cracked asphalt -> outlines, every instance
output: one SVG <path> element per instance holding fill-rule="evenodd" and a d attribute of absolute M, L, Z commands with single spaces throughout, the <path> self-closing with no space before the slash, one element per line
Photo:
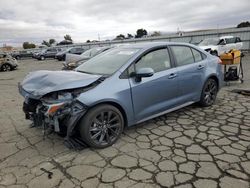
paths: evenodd
<path fill-rule="evenodd" d="M 51 134 L 44 141 L 41 129 L 29 128 L 30 122 L 25 119 L 22 110 L 23 98 L 18 94 L 17 84 L 29 71 L 42 69 L 57 70 L 61 69 L 61 63 L 54 60 L 48 60 L 41 62 L 32 59 L 19 61 L 20 65 L 18 70 L 7 73 L 0 73 L 0 181 L 0 188 L 10 187 L 15 188 L 63 187 L 67 188 L 76 187 L 92 188 L 99 187 L 143 187 L 147 188 L 151 187 L 206 188 L 250 188 L 250 97 L 230 92 L 233 88 L 250 88 L 250 55 L 244 58 L 245 75 L 246 81 L 242 84 L 232 84 L 222 89 L 214 106 L 206 108 L 200 108 L 196 104 L 162 116 L 125 130 L 118 142 L 111 147 L 101 150 L 90 148 L 86 148 L 80 151 L 70 150 L 63 145 L 63 138 L 55 134 Z"/>

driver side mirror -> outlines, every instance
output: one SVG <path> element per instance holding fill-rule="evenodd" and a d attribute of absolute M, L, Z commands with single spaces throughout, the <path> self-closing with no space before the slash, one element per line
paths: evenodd
<path fill-rule="evenodd" d="M 140 69 L 136 71 L 135 76 L 135 81 L 137 82 L 141 82 L 141 79 L 144 77 L 150 77 L 154 75 L 154 70 L 151 68 L 140 68 Z"/>

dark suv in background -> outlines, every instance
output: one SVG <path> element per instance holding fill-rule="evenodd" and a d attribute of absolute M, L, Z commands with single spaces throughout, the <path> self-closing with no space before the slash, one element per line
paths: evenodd
<path fill-rule="evenodd" d="M 41 51 L 42 52 L 36 54 L 34 57 L 35 58 L 39 60 L 45 60 L 47 58 L 55 58 L 55 56 L 60 50 L 61 52 L 61 49 L 53 48 L 48 48 L 50 49 L 45 49 Z"/>
<path fill-rule="evenodd" d="M 55 58 L 59 60 L 60 61 L 65 60 L 66 55 L 67 53 L 80 55 L 81 54 L 85 51 L 83 48 L 77 47 L 73 47 L 69 48 L 65 50 L 58 52 L 55 56 Z"/>

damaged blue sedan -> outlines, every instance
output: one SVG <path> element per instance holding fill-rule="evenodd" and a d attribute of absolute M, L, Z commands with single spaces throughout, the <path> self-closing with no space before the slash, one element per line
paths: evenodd
<path fill-rule="evenodd" d="M 104 148 L 114 144 L 121 134 L 125 126 L 130 126 L 181 108 L 194 103 L 198 102 L 203 106 L 210 106 L 215 102 L 217 93 L 222 84 L 222 75 L 220 61 L 218 57 L 209 54 L 193 45 L 182 43 L 142 43 L 131 45 L 118 47 L 109 50 L 85 62 L 74 71 L 37 71 L 28 74 L 19 86 L 19 93 L 25 98 L 23 108 L 27 119 L 33 120 L 33 126 L 41 126 L 46 130 L 54 131 L 65 134 L 65 140 L 68 146 L 74 147 L 77 144 L 76 137 L 80 137 L 82 142 L 91 147 Z"/>

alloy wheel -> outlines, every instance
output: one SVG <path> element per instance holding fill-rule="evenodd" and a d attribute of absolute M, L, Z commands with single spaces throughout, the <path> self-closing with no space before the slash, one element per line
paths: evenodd
<path fill-rule="evenodd" d="M 109 110 L 105 111 L 103 111 L 96 115 L 93 119 L 90 127 L 89 130 L 90 137 L 93 142 L 98 145 L 107 145 L 113 142 L 118 137 L 123 125 L 122 124 L 121 118 L 119 116 L 116 112 Z"/>
<path fill-rule="evenodd" d="M 4 72 L 11 71 L 11 66 L 7 64 L 3 64 L 5 65 L 2 65 L 2 69 Z"/>
<path fill-rule="evenodd" d="M 206 85 L 204 92 L 204 100 L 207 105 L 212 105 L 214 102 L 216 98 L 218 88 L 217 90 L 217 84 L 215 80 L 211 79 L 209 79 Z"/>

